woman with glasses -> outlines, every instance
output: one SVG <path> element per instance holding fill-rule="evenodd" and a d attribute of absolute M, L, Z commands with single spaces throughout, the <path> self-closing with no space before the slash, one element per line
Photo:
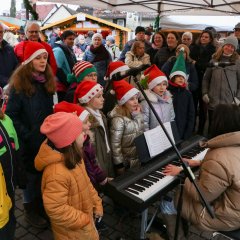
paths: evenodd
<path fill-rule="evenodd" d="M 97 72 L 95 66 L 89 62 L 85 61 L 82 60 L 82 61 L 77 62 L 74 66 L 72 70 L 72 74 L 68 74 L 67 79 L 70 85 L 70 86 L 67 91 L 65 98 L 66 101 L 72 103 L 73 103 L 74 97 L 74 93 L 79 83 L 85 81 L 92 81 L 97 82 Z"/>

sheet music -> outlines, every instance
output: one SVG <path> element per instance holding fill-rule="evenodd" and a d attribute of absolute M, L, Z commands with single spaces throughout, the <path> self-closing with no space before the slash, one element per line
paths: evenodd
<path fill-rule="evenodd" d="M 144 132 L 144 134 L 148 148 L 150 156 L 151 157 L 153 157 L 161 153 L 170 147 L 171 147 L 171 144 L 165 134 L 161 127 L 162 126 L 159 126 L 155 128 Z M 167 131 L 174 143 L 175 143 L 172 131 L 170 122 L 165 122 L 164 125 Z"/>

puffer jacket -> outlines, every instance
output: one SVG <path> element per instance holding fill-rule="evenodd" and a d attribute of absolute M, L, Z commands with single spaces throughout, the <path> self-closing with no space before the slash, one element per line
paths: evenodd
<path fill-rule="evenodd" d="M 134 139 L 142 133 L 144 129 L 143 117 L 141 113 L 134 116 L 131 119 L 125 116 L 120 115 L 116 110 L 118 106 L 117 106 L 109 113 L 110 123 L 110 139 L 114 164 L 117 165 L 123 164 L 126 167 L 133 167 L 138 165 L 138 159 L 136 151 L 136 148 L 134 144 Z"/>
<path fill-rule="evenodd" d="M 144 55 L 140 57 L 137 57 L 132 51 L 128 51 L 126 54 L 125 63 L 130 68 L 138 67 L 142 65 L 143 64 L 151 64 L 150 61 L 150 56 L 146 53 L 144 53 Z"/>
<path fill-rule="evenodd" d="M 235 62 L 235 65 L 225 67 L 225 68 L 220 67 L 216 67 L 208 68 L 207 69 L 204 75 L 202 85 L 202 95 L 208 94 L 209 100 L 208 109 L 212 110 L 219 104 L 230 104 L 233 102 L 233 98 L 231 92 L 232 89 L 232 91 L 235 98 L 236 96 L 239 100 L 240 98 L 240 61 L 238 58 Z M 229 61 L 226 57 L 222 57 L 219 61 L 220 62 L 229 62 Z M 231 90 L 229 89 L 228 80 L 231 88 Z M 227 79 L 225 75 L 224 70 L 225 70 L 227 77 Z"/>
<path fill-rule="evenodd" d="M 42 191 L 44 207 L 50 219 L 55 240 L 75 240 L 79 239 L 98 240 L 99 238 L 93 219 L 93 213 L 102 217 L 103 213 L 102 203 L 96 191 L 90 182 L 86 172 L 84 162 L 82 161 L 73 169 L 70 170 L 65 167 L 62 155 L 61 153 L 51 148 L 45 141 L 41 146 L 38 154 L 35 159 L 35 166 L 37 170 L 44 171 L 42 179 Z"/>
<path fill-rule="evenodd" d="M 220 135 L 207 142 L 204 146 L 208 147 L 209 149 L 201 165 L 200 172 L 197 182 L 207 202 L 209 202 L 215 214 L 215 218 L 213 220 L 202 205 L 199 195 L 191 182 L 187 178 L 184 185 L 182 214 L 184 218 L 206 231 L 230 231 L 240 228 L 240 181 L 240 174 L 239 176 L 240 168 L 240 131 L 236 132 Z"/>
<path fill-rule="evenodd" d="M 161 97 L 150 90 L 146 90 L 145 92 L 150 101 L 151 102 L 159 117 L 163 123 L 167 122 L 174 121 L 175 115 L 171 95 L 168 90 L 166 91 L 163 97 Z M 159 124 L 155 116 L 149 106 L 145 99 L 144 101 L 141 102 L 143 115 L 144 121 L 144 130 L 146 131 L 154 128 L 158 126 L 159 126 Z"/>

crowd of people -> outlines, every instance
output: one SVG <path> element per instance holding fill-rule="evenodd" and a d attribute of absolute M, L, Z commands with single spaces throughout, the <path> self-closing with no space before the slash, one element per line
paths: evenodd
<path fill-rule="evenodd" d="M 40 39 L 40 26 L 35 22 L 28 22 L 25 27 L 25 36 L 13 47 L 3 38 L 4 28 L 0 23 L 0 86 L 2 90 L 2 109 L 0 113 L 0 208 L 0 240 L 13 240 L 16 224 L 14 213 L 14 193 L 16 185 L 23 190 L 24 219 L 35 228 L 46 228 L 50 221 L 55 240 L 75 239 L 98 240 L 104 213 L 100 193 L 104 193 L 107 184 L 130 169 L 138 169 L 141 165 L 134 142 L 135 138 L 145 132 L 160 125 L 134 81 L 139 81 L 162 123 L 175 121 L 179 137 L 183 142 L 196 133 L 203 135 L 207 118 L 210 126 L 205 134 L 211 139 L 202 144 L 209 149 L 203 161 L 193 161 L 189 159 L 183 159 L 191 166 L 200 166 L 200 173 L 197 181 L 215 213 L 215 219 L 211 218 L 205 210 L 191 182 L 186 180 L 184 186 L 182 217 L 191 223 L 204 230 L 216 231 L 220 230 L 231 231 L 239 228 L 239 177 L 240 122 L 240 64 L 239 56 L 240 23 L 235 26 L 234 35 L 228 36 L 222 44 L 217 44 L 216 33 L 211 29 L 203 29 L 195 43 L 191 32 L 184 32 L 180 38 L 178 33 L 171 31 L 165 34 L 160 31 L 153 34 L 140 25 L 135 30 L 135 38 L 127 42 L 122 51 L 116 46 L 114 37 L 110 35 L 104 40 L 100 33 L 89 33 L 87 38 L 70 30 L 61 33 L 58 27 L 54 28 L 47 43 Z M 177 216 L 173 200 L 166 203 L 161 199 L 161 208 L 168 229 L 169 239 L 174 239 L 171 229 Z M 131 68 L 138 68 L 143 65 L 148 67 L 136 76 L 123 77 L 118 81 L 110 81 L 116 73 L 128 72 Z M 175 175 L 180 173 L 182 169 L 169 163 L 163 173 L 167 175 Z M 177 239 L 185 239 L 184 234 L 181 230 Z"/>

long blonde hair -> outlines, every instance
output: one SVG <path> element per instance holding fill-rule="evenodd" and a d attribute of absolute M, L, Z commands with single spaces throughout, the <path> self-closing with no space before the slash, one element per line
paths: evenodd
<path fill-rule="evenodd" d="M 117 114 L 122 115 L 120 116 L 124 116 L 130 118 L 131 118 L 131 114 L 127 107 L 124 105 L 117 105 L 115 109 Z"/>

